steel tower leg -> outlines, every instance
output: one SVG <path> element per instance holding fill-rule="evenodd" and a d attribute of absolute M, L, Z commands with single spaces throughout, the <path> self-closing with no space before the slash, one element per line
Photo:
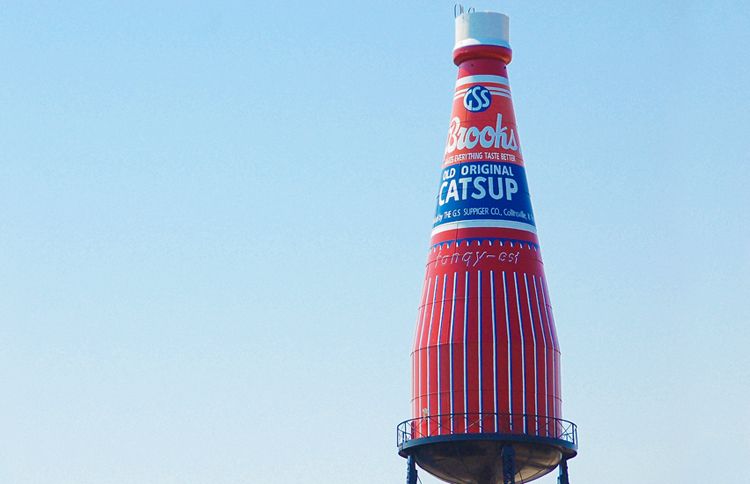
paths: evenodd
<path fill-rule="evenodd" d="M 505 445 L 502 450 L 503 476 L 503 484 L 515 484 L 515 451 L 511 445 Z"/>
<path fill-rule="evenodd" d="M 559 469 L 558 484 L 570 484 L 569 479 L 568 472 L 567 459 L 562 459 L 559 465 Z"/>
<path fill-rule="evenodd" d="M 417 484 L 418 479 L 415 461 L 414 457 L 410 455 L 407 458 L 407 477 L 406 484 Z"/>

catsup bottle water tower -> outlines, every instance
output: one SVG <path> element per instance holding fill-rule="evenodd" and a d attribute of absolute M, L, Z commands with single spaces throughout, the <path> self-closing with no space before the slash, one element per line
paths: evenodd
<path fill-rule="evenodd" d="M 458 73 L 437 196 L 437 203 L 412 353 L 412 417 L 397 427 L 398 453 L 408 459 L 408 484 L 416 483 L 416 465 L 446 482 L 466 484 L 493 484 L 531 481 L 559 468 L 559 483 L 568 484 L 567 461 L 577 454 L 577 429 L 573 423 L 562 419 L 560 353 L 513 108 L 507 70 L 511 57 L 508 16 L 500 13 L 458 9 L 455 21 L 456 39 L 453 57 Z"/>

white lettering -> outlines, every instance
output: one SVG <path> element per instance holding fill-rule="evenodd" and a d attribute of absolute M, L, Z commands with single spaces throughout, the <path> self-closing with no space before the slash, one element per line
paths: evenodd
<path fill-rule="evenodd" d="M 471 149 L 475 147 L 478 142 L 484 148 L 489 148 L 491 147 L 514 151 L 519 151 L 515 131 L 507 126 L 503 126 L 503 119 L 502 114 L 497 114 L 496 123 L 494 127 L 490 126 L 486 126 L 481 129 L 475 126 L 462 127 L 460 117 L 454 117 L 451 121 L 447 140 L 446 144 L 445 153 L 451 153 L 456 150 Z"/>

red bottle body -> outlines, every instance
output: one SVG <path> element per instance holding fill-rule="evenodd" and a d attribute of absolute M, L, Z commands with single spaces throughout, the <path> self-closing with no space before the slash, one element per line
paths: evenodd
<path fill-rule="evenodd" d="M 436 210 L 412 354 L 413 382 L 412 411 L 415 437 L 468 433 L 519 433 L 542 436 L 556 436 L 555 418 L 561 418 L 560 375 L 560 354 L 519 141 L 507 73 L 512 51 L 506 47 L 478 45 L 456 48 L 454 59 L 459 68 L 437 199 Z"/>

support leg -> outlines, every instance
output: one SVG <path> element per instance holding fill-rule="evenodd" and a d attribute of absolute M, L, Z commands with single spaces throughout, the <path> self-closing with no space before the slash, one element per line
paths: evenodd
<path fill-rule="evenodd" d="M 570 484 L 569 481 L 567 459 L 561 459 L 559 466 L 559 471 L 558 484 Z"/>
<path fill-rule="evenodd" d="M 503 484 L 515 484 L 515 452 L 512 446 L 508 445 L 503 447 L 502 451 L 503 473 Z"/>
<path fill-rule="evenodd" d="M 413 456 L 407 456 L 407 484 L 417 484 L 417 475 L 416 464 Z"/>

